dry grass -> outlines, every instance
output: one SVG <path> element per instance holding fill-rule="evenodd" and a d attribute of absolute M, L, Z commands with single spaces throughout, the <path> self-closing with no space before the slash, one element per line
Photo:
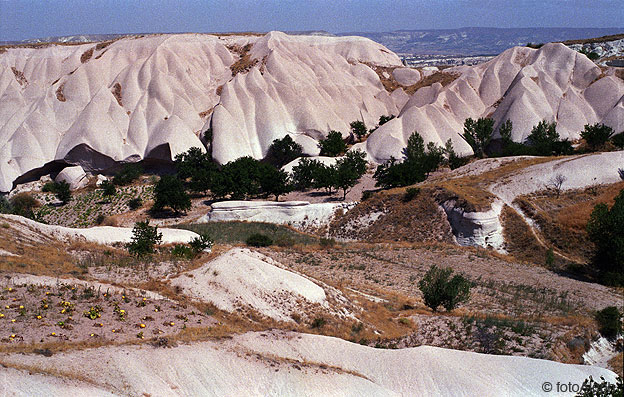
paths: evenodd
<path fill-rule="evenodd" d="M 28 81 L 24 75 L 22 71 L 20 71 L 14 67 L 11 67 L 11 69 L 14 75 L 17 82 L 22 86 L 24 86 L 28 84 Z"/>
<path fill-rule="evenodd" d="M 623 370 L 624 362 L 624 353 L 622 352 L 621 352 L 607 362 L 612 370 L 621 377 L 624 378 L 624 368 Z"/>
<path fill-rule="evenodd" d="M 421 185 L 437 188 L 435 193 L 437 201 L 445 201 L 451 199 L 455 199 L 461 207 L 468 211 L 485 211 L 489 210 L 495 196 L 486 189 L 494 183 L 511 177 L 514 173 L 530 166 L 556 160 L 561 157 L 537 157 L 539 158 L 520 159 L 510 162 L 492 170 L 477 175 L 473 175 L 451 179 L 439 178 L 432 180 L 425 181 Z"/>
<path fill-rule="evenodd" d="M 417 90 L 421 88 L 430 86 L 436 83 L 440 83 L 444 87 L 445 87 L 457 79 L 461 75 L 457 73 L 439 71 L 432 74 L 423 78 L 416 83 L 406 88 L 405 90 L 408 95 L 414 94 Z"/>
<path fill-rule="evenodd" d="M 239 55 L 239 59 L 230 66 L 233 78 L 239 73 L 246 73 L 254 67 L 259 61 L 256 59 L 252 59 L 249 53 L 252 47 L 252 44 L 247 44 L 243 47 L 236 45 L 227 46 L 228 50 L 235 53 Z"/>
<path fill-rule="evenodd" d="M 595 38 L 584 39 L 572 40 L 563 41 L 562 43 L 566 45 L 577 44 L 583 44 L 598 43 L 608 41 L 620 40 L 620 39 L 624 38 L 624 34 L 614 34 L 616 35 L 611 35 L 603 36 Z"/>
<path fill-rule="evenodd" d="M 397 193 L 385 195 L 377 194 L 362 202 L 344 215 L 333 220 L 329 227 L 330 235 L 341 238 L 363 240 L 371 242 L 392 241 L 415 242 L 435 241 L 452 242 L 453 236 L 445 214 L 439 208 L 432 196 L 432 190 L 424 189 L 410 201 L 405 201 L 404 194 Z M 360 222 L 371 214 L 378 214 L 382 214 L 376 221 L 370 224 Z"/>
<path fill-rule="evenodd" d="M 122 100 L 122 88 L 120 83 L 118 82 L 116 82 L 112 88 L 111 91 L 117 102 L 118 102 L 119 106 L 123 107 Z"/>
<path fill-rule="evenodd" d="M 576 230 L 584 230 L 587 223 L 593 210 L 594 206 L 600 203 L 604 203 L 609 206 L 613 205 L 615 198 L 624 187 L 624 182 L 614 184 L 605 186 L 600 186 L 590 189 L 586 189 L 582 192 L 571 192 L 562 194 L 557 200 L 558 204 L 563 201 L 581 201 L 576 203 L 568 204 L 565 206 L 565 210 L 558 211 L 556 218 L 557 222 L 566 227 Z"/>
<path fill-rule="evenodd" d="M 93 54 L 95 47 L 92 48 L 86 51 L 81 55 L 80 60 L 83 64 L 89 61 L 91 58 Z"/>
<path fill-rule="evenodd" d="M 56 93 L 56 97 L 58 101 L 64 102 L 66 101 L 66 97 L 64 95 L 63 91 L 64 87 L 64 83 L 57 88 Z"/>
<path fill-rule="evenodd" d="M 525 262 L 543 264 L 545 260 L 547 251 L 537 240 L 530 227 L 518 213 L 509 206 L 505 205 L 502 211 L 501 222 L 503 226 L 503 233 L 505 241 L 505 248 L 513 257 Z"/>

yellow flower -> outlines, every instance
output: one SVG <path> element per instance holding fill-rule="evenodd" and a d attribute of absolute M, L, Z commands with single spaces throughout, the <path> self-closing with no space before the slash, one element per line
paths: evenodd
<path fill-rule="evenodd" d="M 42 319 L 42 317 L 43 316 L 39 315 L 38 314 L 37 319 Z"/>
<path fill-rule="evenodd" d="M 174 322 L 170 322 L 170 326 L 174 326 L 176 324 Z"/>
<path fill-rule="evenodd" d="M 90 336 L 92 337 L 96 334 L 93 333 L 91 333 Z"/>
<path fill-rule="evenodd" d="M 112 332 L 115 333 L 117 331 L 114 329 L 112 329 Z"/>
<path fill-rule="evenodd" d="M 6 316 L 4 314 L 0 313 L 0 318 L 4 318 Z"/>
<path fill-rule="evenodd" d="M 122 309 L 121 308 L 120 313 L 125 313 L 125 311 L 126 310 Z"/>
<path fill-rule="evenodd" d="M 17 335 L 14 334 L 10 335 L 10 338 L 15 338 L 16 336 Z"/>
<path fill-rule="evenodd" d="M 14 323 L 17 321 L 14 319 L 12 319 L 11 322 Z"/>
<path fill-rule="evenodd" d="M 8 290 L 10 292 L 14 291 L 13 290 L 13 288 L 9 287 Z"/>
<path fill-rule="evenodd" d="M 24 309 L 24 307 L 25 306 L 21 305 L 20 304 L 19 309 Z"/>
<path fill-rule="evenodd" d="M 146 301 L 148 299 L 144 297 L 143 300 L 144 301 Z"/>
<path fill-rule="evenodd" d="M 11 306 L 7 305 L 6 304 L 5 309 L 9 309 L 10 307 Z"/>
<path fill-rule="evenodd" d="M 56 334 L 57 333 L 53 332 L 49 335 L 54 336 L 56 336 Z"/>
<path fill-rule="evenodd" d="M 145 324 L 141 323 L 140 326 L 140 328 L 145 328 L 146 327 Z"/>
<path fill-rule="evenodd" d="M 156 309 L 153 310 L 156 312 L 160 311 L 156 308 Z"/>

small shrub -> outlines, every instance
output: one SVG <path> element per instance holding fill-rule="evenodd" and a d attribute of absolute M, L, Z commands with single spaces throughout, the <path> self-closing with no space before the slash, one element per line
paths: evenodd
<path fill-rule="evenodd" d="M 155 252 L 155 246 L 161 243 L 162 239 L 162 234 L 157 231 L 157 226 L 149 226 L 149 220 L 145 220 L 147 221 L 134 223 L 132 241 L 126 245 L 128 252 L 138 257 L 142 257 L 151 254 Z"/>
<path fill-rule="evenodd" d="M 367 191 L 363 191 L 360 201 L 365 201 L 371 198 L 372 197 L 374 192 L 369 190 L 365 190 Z"/>
<path fill-rule="evenodd" d="M 110 181 L 108 180 L 104 180 L 100 185 L 101 190 L 102 189 L 103 193 L 102 193 L 104 197 L 109 198 L 116 195 L 117 191 L 115 185 Z"/>
<path fill-rule="evenodd" d="M 407 188 L 403 196 L 402 201 L 404 202 L 408 202 L 413 200 L 420 192 L 420 188 L 416 188 L 412 187 L 411 188 Z"/>
<path fill-rule="evenodd" d="M 613 145 L 620 149 L 624 149 L 624 132 L 621 132 L 617 134 L 612 136 L 611 141 Z"/>
<path fill-rule="evenodd" d="M 56 183 L 55 189 L 54 191 L 57 199 L 64 205 L 65 205 L 70 202 L 72 197 L 71 195 L 70 186 L 67 182 L 63 181 Z"/>
<path fill-rule="evenodd" d="M 56 191 L 56 182 L 50 181 L 46 183 L 45 183 L 42 188 L 42 192 L 46 192 L 55 193 Z"/>
<path fill-rule="evenodd" d="M 552 248 L 549 248 L 546 254 L 545 265 L 547 268 L 551 268 L 553 267 L 555 258 L 554 257 L 554 252 Z"/>
<path fill-rule="evenodd" d="M 310 328 L 316 328 L 314 329 L 322 328 L 327 322 L 325 318 L 321 317 L 316 317 L 312 322 L 310 326 L 312 327 Z"/>
<path fill-rule="evenodd" d="M 328 238 L 322 237 L 321 239 L 320 237 L 319 243 L 322 248 L 331 248 L 335 246 L 336 244 L 336 240 L 333 238 Z"/>
<path fill-rule="evenodd" d="M 181 244 L 177 244 L 171 249 L 171 254 L 176 257 L 188 259 L 192 259 L 194 257 L 194 253 L 192 249 L 189 246 Z"/>
<path fill-rule="evenodd" d="M 251 235 L 246 239 L 246 243 L 248 246 L 259 247 L 265 247 L 269 246 L 273 244 L 273 240 L 268 236 L 260 233 L 255 233 Z"/>
<path fill-rule="evenodd" d="M 33 210 L 41 205 L 37 199 L 27 192 L 23 192 L 14 196 L 9 200 L 12 213 L 26 217 L 31 217 L 34 215 Z"/>
<path fill-rule="evenodd" d="M 137 179 L 138 179 L 143 172 L 143 169 L 141 165 L 133 163 L 129 163 L 124 165 L 122 169 L 113 177 L 113 184 L 119 186 L 125 186 L 130 184 Z"/>
<path fill-rule="evenodd" d="M 364 122 L 360 120 L 357 120 L 350 123 L 351 131 L 352 134 L 357 137 L 357 139 L 361 141 L 366 135 L 368 132 L 367 128 Z"/>
<path fill-rule="evenodd" d="M 596 313 L 595 318 L 599 326 L 599 330 L 601 334 L 605 337 L 612 338 L 616 336 L 622 332 L 622 324 L 621 317 L 622 315 L 616 306 L 610 306 L 601 310 Z"/>
<path fill-rule="evenodd" d="M 593 125 L 585 125 L 583 130 L 580 135 L 586 142 L 588 146 L 591 150 L 597 150 L 604 146 L 614 132 L 612 128 L 600 123 L 597 123 Z"/>
<path fill-rule="evenodd" d="M 617 384 L 610 383 L 601 376 L 600 378 L 603 382 L 594 381 L 590 375 L 583 383 L 580 391 L 575 395 L 578 397 L 622 397 L 624 394 L 624 383 L 621 377 L 618 376 L 616 380 Z"/>
<path fill-rule="evenodd" d="M 287 135 L 283 138 L 274 140 L 269 148 L 265 159 L 271 164 L 277 167 L 281 167 L 303 155 L 303 150 L 302 146 L 294 141 L 290 135 Z"/>
<path fill-rule="evenodd" d="M 423 294 L 425 304 L 435 312 L 441 304 L 448 312 L 457 307 L 461 303 L 469 300 L 471 284 L 461 273 L 451 277 L 453 270 L 449 268 L 439 268 L 435 265 L 432 265 L 423 278 L 419 281 L 418 286 Z"/>
<path fill-rule="evenodd" d="M 193 238 L 189 243 L 191 249 L 196 255 L 213 246 L 214 242 L 209 235 L 205 233 L 201 233 L 198 237 Z"/>
<path fill-rule="evenodd" d="M 141 198 L 142 197 L 137 197 L 128 201 L 128 206 L 131 210 L 135 210 L 143 206 L 143 202 Z"/>

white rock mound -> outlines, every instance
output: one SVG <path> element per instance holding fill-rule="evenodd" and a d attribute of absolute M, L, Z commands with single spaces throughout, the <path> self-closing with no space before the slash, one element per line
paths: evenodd
<path fill-rule="evenodd" d="M 466 118 L 492 117 L 496 121 L 495 130 L 503 121 L 512 120 L 514 128 L 512 136 L 515 141 L 524 141 L 533 127 L 543 120 L 557 122 L 557 130 L 562 138 L 577 139 L 585 124 L 602 123 L 610 126 L 617 132 L 624 130 L 624 81 L 614 75 L 614 68 L 604 72 L 585 56 L 561 44 L 550 43 L 537 50 L 525 47 L 515 47 L 504 52 L 490 61 L 476 66 L 452 68 L 439 73 L 459 76 L 445 87 L 438 83 L 419 89 L 402 109 L 399 116 L 377 129 L 367 140 L 366 149 L 376 161 L 381 162 L 392 156 L 401 158 L 401 149 L 405 147 L 409 136 L 416 130 L 428 141 L 442 146 L 449 138 L 458 152 L 466 154 L 472 153 L 471 149 L 460 136 Z"/>
<path fill-rule="evenodd" d="M 210 212 L 199 219 L 198 223 L 225 221 L 244 221 L 263 222 L 279 224 L 287 224 L 302 229 L 309 227 L 319 227 L 328 224 L 334 217 L 338 210 L 347 211 L 353 207 L 356 203 L 310 203 L 306 201 L 290 201 L 282 202 L 260 201 L 225 201 L 213 203 Z"/>
<path fill-rule="evenodd" d="M 88 178 L 85 172 L 81 166 L 74 166 L 72 167 L 66 167 L 59 173 L 55 179 L 56 182 L 65 182 L 69 184 L 71 190 L 76 190 L 83 187 L 87 185 L 88 181 Z"/>
<path fill-rule="evenodd" d="M 226 339 L 189 344 L 169 349 L 156 349 L 150 345 L 110 347 L 57 353 L 50 357 L 32 354 L 6 354 L 2 361 L 11 365 L 41 368 L 43 373 L 66 373 L 67 377 L 44 375 L 29 376 L 24 372 L 4 367 L 0 369 L 0 393 L 13 395 L 46 396 L 54 393 L 77 395 L 144 395 L 174 396 L 183 395 L 311 396 L 540 396 L 548 395 L 573 396 L 574 392 L 556 391 L 557 383 L 580 385 L 589 376 L 615 383 L 616 376 L 613 372 L 597 367 L 567 364 L 521 357 L 488 355 L 426 346 L 397 350 L 384 350 L 363 346 L 332 337 L 276 331 L 242 334 Z M 554 388 L 549 394 L 542 391 L 547 382 Z M 75 381 L 70 378 L 89 379 L 91 384 Z"/>
<path fill-rule="evenodd" d="M 211 302 L 220 309 L 232 312 L 240 308 L 251 308 L 261 314 L 276 320 L 292 322 L 291 314 L 304 312 L 306 306 L 311 304 L 326 305 L 326 295 L 324 289 L 304 277 L 276 266 L 273 260 L 261 254 L 253 252 L 247 249 L 233 249 L 195 270 L 185 273 L 178 277 L 171 280 L 172 285 L 182 287 L 185 294 L 204 301 Z"/>
<path fill-rule="evenodd" d="M 111 245 L 118 243 L 130 243 L 133 235 L 132 228 L 105 226 L 100 226 L 82 229 L 39 223 L 27 218 L 16 215 L 0 214 L 0 217 L 10 221 L 15 226 L 20 224 L 22 229 L 27 229 L 34 230 L 46 236 L 51 236 L 60 240 L 83 240 L 100 244 Z M 187 243 L 199 236 L 198 234 L 187 230 L 177 229 L 159 228 L 158 230 L 162 235 L 162 244 Z"/>

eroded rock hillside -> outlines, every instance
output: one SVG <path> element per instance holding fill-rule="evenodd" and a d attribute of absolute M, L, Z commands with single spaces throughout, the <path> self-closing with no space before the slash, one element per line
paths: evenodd
<path fill-rule="evenodd" d="M 276 31 L 265 35 L 224 35 L 186 34 L 128 37 L 113 41 L 75 45 L 43 45 L 0 48 L 0 191 L 10 191 L 18 178 L 44 175 L 51 165 L 81 164 L 86 171 L 105 171 L 118 163 L 143 160 L 169 161 L 192 146 L 208 147 L 216 160 L 222 163 L 247 155 L 262 159 L 273 140 L 291 134 L 307 154 L 318 154 L 316 141 L 335 129 L 347 135 L 350 122 L 361 118 L 371 128 L 382 114 L 400 116 L 375 131 L 364 146 L 373 159 L 381 161 L 392 155 L 399 156 L 408 136 L 416 129 L 429 141 L 442 143 L 450 138 L 459 152 L 470 153 L 471 149 L 458 134 L 466 117 L 491 116 L 499 122 L 509 119 L 514 123 L 514 139 L 522 140 L 541 119 L 557 120 L 561 137 L 576 138 L 585 123 L 604 122 L 618 131 L 624 128 L 624 83 L 615 68 L 600 68 L 583 55 L 559 44 L 548 44 L 538 50 L 516 47 L 485 64 L 434 72 L 405 68 L 395 54 L 369 39 L 353 37 L 290 36 Z"/>

